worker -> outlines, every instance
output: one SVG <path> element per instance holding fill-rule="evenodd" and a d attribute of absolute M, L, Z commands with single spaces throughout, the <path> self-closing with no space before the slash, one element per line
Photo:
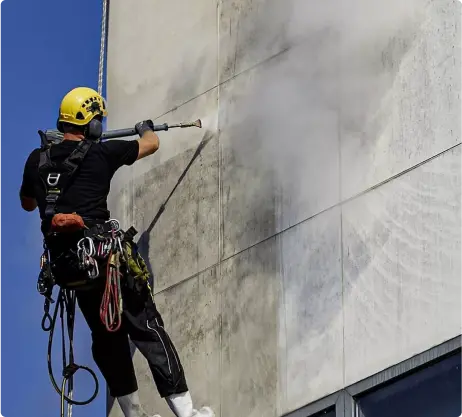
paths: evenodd
<path fill-rule="evenodd" d="M 51 145 L 48 151 L 38 148 L 31 152 L 25 164 L 20 194 L 21 207 L 29 212 L 39 209 L 44 242 L 49 249 L 53 274 L 56 282 L 62 287 L 83 277 L 83 273 L 78 267 L 76 244 L 81 238 L 83 231 L 106 224 L 111 217 L 106 203 L 111 181 L 116 171 L 123 166 L 128 166 L 156 152 L 159 147 L 159 139 L 153 129 L 153 123 L 149 120 L 137 123 L 135 129 L 140 138 L 136 140 L 113 140 L 101 143 L 102 122 L 107 113 L 106 103 L 102 96 L 92 89 L 80 86 L 67 93 L 61 102 L 57 129 L 64 133 L 61 143 Z M 93 357 L 107 384 L 111 395 L 117 399 L 125 417 L 149 417 L 140 404 L 138 389 L 129 342 L 129 338 L 147 360 L 159 393 L 177 417 L 213 417 L 214 413 L 210 407 L 194 408 L 180 359 L 172 341 L 164 328 L 164 323 L 154 301 L 149 284 L 130 286 L 122 275 L 121 284 L 123 307 L 122 325 L 118 331 L 108 331 L 100 317 L 100 308 L 106 283 L 105 269 L 100 267 L 97 279 L 93 279 L 90 285 L 74 288 L 79 307 L 91 331 Z M 51 173 L 52 167 L 61 166 L 74 151 L 74 162 L 83 154 L 70 182 L 56 199 L 48 190 L 59 181 L 60 175 Z M 39 167 L 49 167 L 45 177 Z M 54 209 L 49 213 L 50 205 Z M 57 223 L 64 227 L 57 228 Z M 50 160 L 45 163 L 47 156 Z"/>

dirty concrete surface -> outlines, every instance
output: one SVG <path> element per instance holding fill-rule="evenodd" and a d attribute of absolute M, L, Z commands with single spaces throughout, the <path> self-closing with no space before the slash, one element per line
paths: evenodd
<path fill-rule="evenodd" d="M 109 27 L 108 78 L 109 129 L 127 127 L 147 117 L 161 123 L 203 119 L 205 128 L 160 132 L 161 146 L 157 154 L 119 172 L 110 195 L 111 211 L 127 227 L 133 225 L 139 230 L 140 246 L 154 274 L 154 296 L 185 367 L 195 405 L 212 405 L 218 417 L 278 417 L 460 334 L 461 210 L 460 2 L 447 0 L 325 0 L 197 0 L 193 2 L 149 0 L 126 0 L 111 4 Z M 159 397 L 144 359 L 135 351 L 141 399 L 149 412 L 172 417 L 171 412 Z M 121 417 L 119 405 L 110 403 L 109 417 Z"/>

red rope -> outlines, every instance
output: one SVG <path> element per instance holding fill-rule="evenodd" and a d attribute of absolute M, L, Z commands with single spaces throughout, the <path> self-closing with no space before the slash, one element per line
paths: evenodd
<path fill-rule="evenodd" d="M 115 332 L 119 330 L 122 322 L 121 318 L 122 314 L 122 302 L 120 288 L 120 278 L 118 252 L 113 256 L 112 249 L 109 254 L 106 275 L 106 284 L 100 308 L 100 318 L 106 328 L 109 332 Z M 113 264 L 113 258 L 115 258 L 115 264 Z"/>

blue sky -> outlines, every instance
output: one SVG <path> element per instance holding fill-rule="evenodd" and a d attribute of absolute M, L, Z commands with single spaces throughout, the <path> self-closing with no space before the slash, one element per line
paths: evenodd
<path fill-rule="evenodd" d="M 55 128 L 60 100 L 68 90 L 80 85 L 97 88 L 97 80 L 100 37 L 101 0 L 4 0 L 1 6 L 2 100 L 1 147 L 2 160 L 1 209 L 2 216 L 1 343 L 1 415 L 8 417 L 49 417 L 59 415 L 60 406 L 59 397 L 52 387 L 48 377 L 46 357 L 48 334 L 42 331 L 40 326 L 43 310 L 43 298 L 35 291 L 42 247 L 38 212 L 28 213 L 21 210 L 18 197 L 24 163 L 29 153 L 40 144 L 37 129 Z M 91 357 L 90 334 L 79 311 L 76 335 L 76 363 L 97 369 Z M 90 405 L 74 407 L 74 417 L 88 417 L 103 416 L 105 408 L 105 384 L 98 371 L 100 391 L 98 398 Z M 82 370 L 76 374 L 76 399 L 88 399 L 93 389 L 91 378 Z M 54 349 L 56 377 L 61 382 L 60 349 Z M 56 341 L 59 348 L 60 335 L 58 331 Z"/>

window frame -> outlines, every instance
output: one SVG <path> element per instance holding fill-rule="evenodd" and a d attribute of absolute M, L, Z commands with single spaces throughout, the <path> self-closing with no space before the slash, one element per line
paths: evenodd
<path fill-rule="evenodd" d="M 370 391 L 403 378 L 412 373 L 423 369 L 435 363 L 460 352 L 462 347 L 462 334 L 427 350 L 375 374 L 316 401 L 308 405 L 289 413 L 284 414 L 283 417 L 310 417 L 322 411 L 335 406 L 336 417 L 364 417 L 359 408 L 356 398 L 365 394 Z"/>
<path fill-rule="evenodd" d="M 308 405 L 289 413 L 286 414 L 282 417 L 309 417 L 328 409 L 335 406 L 336 417 L 338 417 L 338 404 L 343 402 L 341 399 L 342 394 L 341 390 L 318 400 Z"/>

